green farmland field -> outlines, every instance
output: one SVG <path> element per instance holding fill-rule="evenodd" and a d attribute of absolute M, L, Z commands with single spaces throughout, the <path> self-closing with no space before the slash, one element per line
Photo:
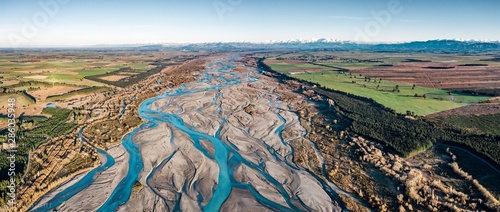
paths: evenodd
<path fill-rule="evenodd" d="M 355 78 L 350 78 L 349 74 L 326 72 L 320 73 L 315 73 L 295 74 L 294 77 L 313 82 L 318 83 L 332 89 L 338 90 L 373 99 L 379 103 L 385 106 L 393 109 L 400 113 L 406 113 L 406 111 L 411 111 L 418 115 L 425 115 L 462 106 L 465 104 L 475 103 L 489 99 L 488 97 L 474 96 L 465 94 L 455 93 L 448 94 L 448 91 L 417 86 L 413 90 L 411 85 L 381 80 L 380 84 L 378 79 L 370 82 L 365 81 L 363 77 L 358 76 Z M 399 92 L 393 91 L 397 85 L 399 88 Z M 418 97 L 414 97 L 416 93 Z M 425 98 L 423 97 L 425 93 Z"/>
<path fill-rule="evenodd" d="M 311 64 L 272 64 L 271 66 L 275 71 L 284 72 L 291 71 L 295 70 L 295 71 L 307 69 L 312 69 L 325 70 L 330 69 L 331 71 L 331 68 L 323 67 Z"/>
<path fill-rule="evenodd" d="M 489 99 L 489 97 L 477 96 L 461 93 L 449 93 L 445 90 L 416 86 L 410 84 L 398 83 L 390 81 L 377 79 L 372 79 L 369 81 L 362 76 L 335 71 L 322 71 L 324 72 L 306 73 L 298 73 L 290 75 L 296 78 L 316 83 L 332 89 L 341 91 L 364 97 L 370 98 L 387 107 L 394 109 L 396 112 L 405 114 L 408 110 L 416 115 L 426 115 L 463 106 L 463 105 L 475 103 Z M 308 64 L 292 64 L 288 65 L 282 64 L 268 64 L 272 69 L 277 71 L 284 72 L 295 70 L 299 67 L 305 66 L 311 69 L 320 69 L 324 67 Z"/>

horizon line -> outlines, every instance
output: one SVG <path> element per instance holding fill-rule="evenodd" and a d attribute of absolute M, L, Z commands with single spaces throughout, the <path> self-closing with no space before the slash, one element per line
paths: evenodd
<path fill-rule="evenodd" d="M 471 42 L 482 43 L 500 43 L 500 40 L 478 40 L 476 39 L 446 38 L 423 40 L 392 41 L 360 41 L 346 40 L 334 39 L 321 38 L 317 39 L 301 39 L 279 40 L 273 40 L 257 42 L 247 41 L 218 41 L 196 42 L 146 42 L 110 44 L 93 44 L 71 45 L 29 45 L 16 47 L 12 47 L 0 46 L 0 49 L 41 49 L 48 48 L 46 49 L 55 48 L 100 48 L 105 47 L 109 48 L 118 47 L 138 47 L 152 45 L 161 45 L 165 47 L 174 46 L 205 44 L 225 43 L 228 44 L 235 43 L 258 44 L 268 44 L 291 43 L 297 42 L 308 43 L 322 42 L 329 43 L 341 43 L 362 44 L 366 45 L 393 44 L 404 44 L 416 42 L 443 41 Z"/>

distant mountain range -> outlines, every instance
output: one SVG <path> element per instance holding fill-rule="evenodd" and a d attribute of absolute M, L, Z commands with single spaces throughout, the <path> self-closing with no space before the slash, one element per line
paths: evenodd
<path fill-rule="evenodd" d="M 482 51 L 480 52 L 493 51 L 500 51 L 500 42 L 463 41 L 457 40 L 439 40 L 419 41 L 404 43 L 376 44 L 356 43 L 356 42 L 321 39 L 313 41 L 301 40 L 281 41 L 262 43 L 238 42 L 227 42 L 203 43 L 178 45 L 164 45 L 163 47 L 168 49 L 183 50 L 197 50 L 220 51 L 260 50 L 280 49 L 315 50 L 359 50 L 382 51 L 426 51 L 447 52 Z"/>

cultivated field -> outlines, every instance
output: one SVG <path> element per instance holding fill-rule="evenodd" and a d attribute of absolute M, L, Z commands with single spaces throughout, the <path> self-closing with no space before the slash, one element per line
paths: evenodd
<path fill-rule="evenodd" d="M 103 84 L 86 79 L 83 77 L 99 75 L 115 71 L 121 68 L 130 68 L 138 72 L 148 71 L 151 68 L 150 63 L 163 56 L 159 54 L 144 54 L 125 52 L 102 53 L 90 52 L 73 52 L 69 51 L 64 53 L 52 52 L 23 52 L 3 53 L 0 57 L 0 81 L 4 82 L 0 86 L 11 85 L 18 81 L 36 81 L 52 83 L 64 83 L 77 85 L 94 86 L 102 86 Z"/>
<path fill-rule="evenodd" d="M 277 71 L 284 72 L 289 72 L 293 74 L 307 72 L 311 72 L 309 73 L 315 72 L 319 72 L 324 71 L 330 69 L 328 68 L 319 66 L 311 64 L 305 63 L 303 61 L 295 60 L 280 61 L 278 60 L 269 60 L 267 64 L 272 65 L 273 69 Z"/>
<path fill-rule="evenodd" d="M 16 114 L 35 115 L 40 115 L 42 110 L 48 103 L 59 102 L 73 98 L 81 98 L 91 94 L 115 87 L 117 81 L 125 81 L 124 85 L 130 85 L 156 72 L 159 60 L 178 61 L 183 61 L 193 56 L 178 53 L 162 52 L 118 51 L 75 51 L 67 50 L 45 51 L 36 51 L 8 51 L 0 52 L 0 101 L 12 97 L 17 99 Z M 6 114 L 6 107 L 0 106 L 0 114 Z M 65 104 L 55 104 L 60 106 Z"/>
<path fill-rule="evenodd" d="M 397 82 L 409 83 L 429 87 L 440 89 L 476 89 L 480 88 L 495 89 L 500 89 L 500 67 L 490 66 L 486 63 L 468 64 L 460 64 L 456 62 L 442 63 L 444 62 L 404 62 L 389 66 L 385 66 L 369 67 L 364 69 L 354 70 L 351 72 L 365 76 L 377 78 L 381 78 Z"/>
<path fill-rule="evenodd" d="M 491 56 L 462 56 L 442 54 L 409 54 L 379 53 L 314 52 L 310 53 L 298 53 L 278 55 L 269 55 L 266 63 L 274 70 L 291 75 L 297 78 L 317 83 L 332 89 L 338 90 L 373 99 L 383 105 L 404 114 L 426 115 L 488 100 L 489 96 L 476 95 L 478 90 L 495 93 L 500 87 L 500 63 L 486 60 Z"/>
<path fill-rule="evenodd" d="M 0 94 L 0 102 L 4 104 L 0 106 L 0 114 L 9 114 L 7 113 L 8 107 L 8 99 L 10 98 L 14 98 L 16 99 L 15 108 L 14 107 L 16 116 L 20 115 L 21 113 L 30 114 L 40 114 L 40 113 L 44 107 L 40 105 L 36 105 L 36 103 L 24 93 L 14 93 L 10 94 Z"/>

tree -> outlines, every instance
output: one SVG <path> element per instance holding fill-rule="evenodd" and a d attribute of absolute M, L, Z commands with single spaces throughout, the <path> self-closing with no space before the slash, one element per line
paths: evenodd
<path fill-rule="evenodd" d="M 415 87 L 415 83 L 414 85 L 413 83 L 412 89 L 413 91 Z"/>
<path fill-rule="evenodd" d="M 397 84 L 393 90 L 393 92 L 400 92 L 399 88 L 399 84 L 398 86 Z"/>

